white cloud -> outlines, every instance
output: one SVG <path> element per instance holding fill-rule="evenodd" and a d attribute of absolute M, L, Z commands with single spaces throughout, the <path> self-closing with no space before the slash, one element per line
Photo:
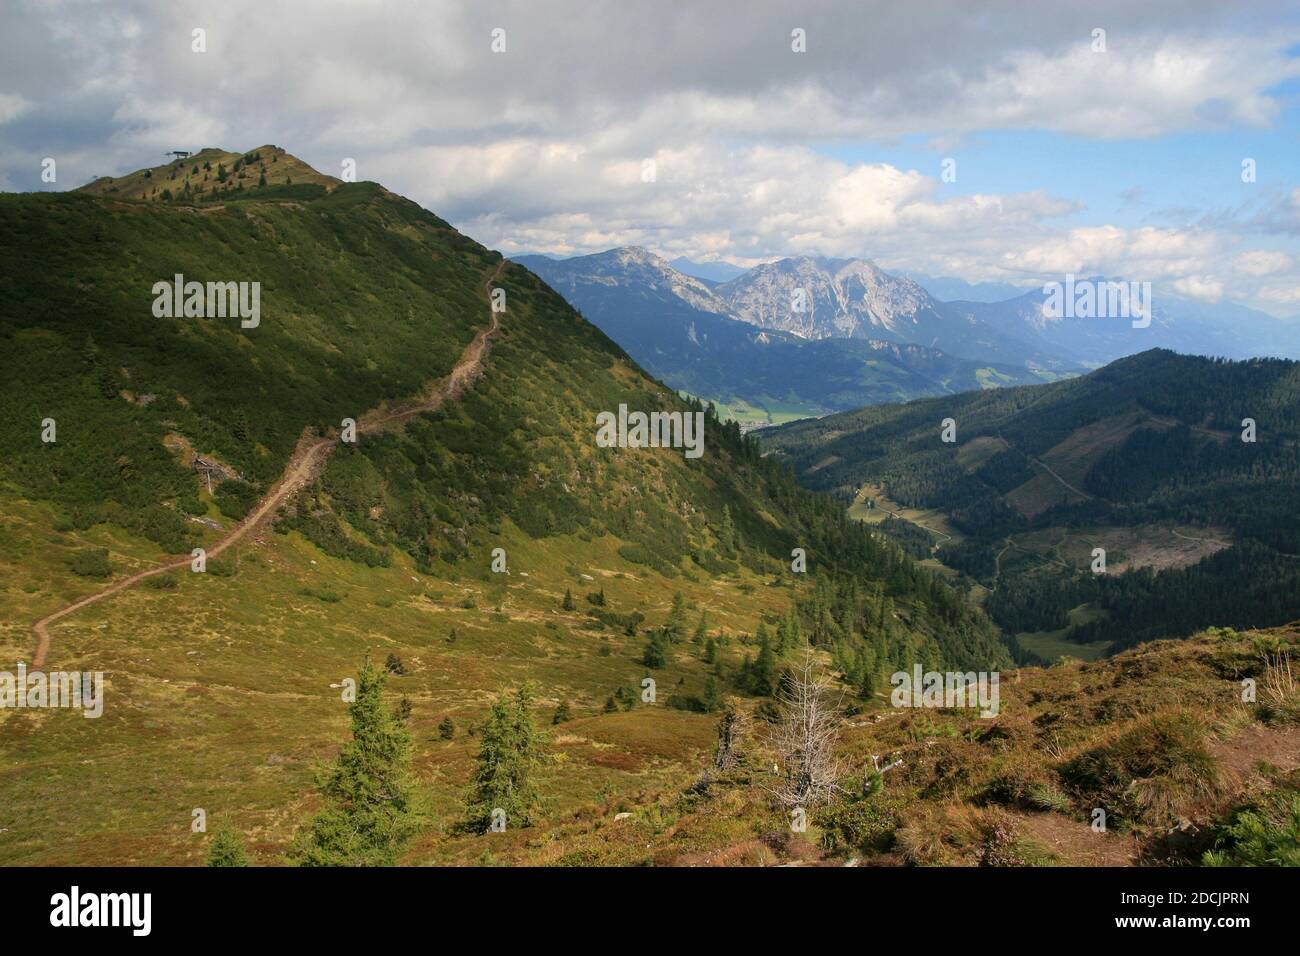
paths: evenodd
<path fill-rule="evenodd" d="M 1224 286 L 1222 282 L 1209 277 L 1195 276 L 1189 276 L 1178 279 L 1171 283 L 1171 287 L 1180 295 L 1208 302 L 1218 302 L 1223 296 Z"/>
<path fill-rule="evenodd" d="M 1252 250 L 1237 255 L 1233 260 L 1233 269 L 1248 276 L 1263 276 L 1292 270 L 1296 266 L 1293 257 L 1284 252 L 1272 250 Z"/>
<path fill-rule="evenodd" d="M 787 3 L 732 0 L 678 7 L 508 1 L 492 3 L 285 0 L 272 10 L 259 0 L 203 4 L 169 0 L 125 0 L 117 4 L 22 4 L 7 13 L 0 50 L 0 121 L 7 126 L 0 162 L 10 179 L 36 189 L 33 157 L 54 154 L 68 183 L 138 167 L 162 150 L 217 145 L 240 150 L 274 141 L 330 172 L 345 155 L 359 159 L 359 172 L 415 199 L 491 246 L 575 253 L 635 242 L 669 253 L 751 262 L 788 254 L 870 255 L 890 267 L 1013 283 L 1071 271 L 1220 285 L 1225 295 L 1283 297 L 1297 268 L 1292 256 L 1241 249 L 1242 236 L 1203 228 L 1137 228 L 1070 221 L 1084 211 L 1077 197 L 1037 189 L 959 193 L 927 171 L 833 158 L 842 144 L 921 142 L 943 154 L 986 130 L 1051 131 L 1088 140 L 1138 139 L 1191 131 L 1266 128 L 1279 120 L 1278 86 L 1300 74 L 1300 60 L 1287 52 L 1300 38 L 1295 22 L 1262 9 L 1226 17 L 1217 0 L 1184 0 L 1177 6 L 1096 0 L 1080 13 L 1057 5 L 827 2 L 792 9 Z M 1300 201 L 1292 197 L 1253 224 L 1259 230 L 1300 236 Z M 793 25 L 807 29 L 808 53 L 790 52 Z M 208 54 L 190 51 L 190 30 L 207 29 Z M 1106 26 L 1108 52 L 1091 52 L 1091 29 Z M 507 53 L 490 52 L 490 30 L 507 30 Z M 641 182 L 642 160 L 657 164 L 656 182 Z"/>
<path fill-rule="evenodd" d="M 0 125 L 16 119 L 30 110 L 32 104 L 22 96 L 0 93 Z"/>
<path fill-rule="evenodd" d="M 1296 277 L 1290 284 L 1266 286 L 1258 291 L 1257 296 L 1261 301 L 1272 305 L 1292 307 L 1300 306 L 1300 277 Z"/>

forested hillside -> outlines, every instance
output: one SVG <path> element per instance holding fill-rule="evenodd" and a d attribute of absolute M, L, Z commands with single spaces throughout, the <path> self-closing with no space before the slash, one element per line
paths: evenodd
<path fill-rule="evenodd" d="M 0 236 L 7 251 L 0 274 L 4 398 L 8 412 L 0 429 L 0 470 L 26 494 L 58 501 L 70 526 L 85 528 L 106 518 L 137 531 L 173 553 L 188 550 L 193 538 L 182 515 L 204 513 L 197 498 L 200 482 L 166 446 L 172 435 L 244 476 L 219 488 L 222 511 L 235 517 L 279 474 L 305 426 L 326 432 L 377 403 L 417 394 L 427 381 L 446 374 L 479 320 L 479 276 L 496 258 L 435 217 L 373 184 L 353 184 L 307 202 L 269 198 L 254 187 L 205 205 L 100 199 L 84 193 L 0 196 Z M 257 328 L 243 329 L 238 318 L 160 319 L 152 315 L 153 285 L 179 274 L 196 281 L 259 281 L 262 317 Z M 41 422 L 55 421 L 57 442 L 40 442 Z"/>
<path fill-rule="evenodd" d="M 960 534 L 935 540 L 937 558 L 988 588 L 986 608 L 1009 633 L 1068 630 L 1080 645 L 1108 641 L 1112 650 L 1159 637 L 1182 636 L 1207 625 L 1266 626 L 1300 618 L 1300 561 L 1294 557 L 1300 528 L 1300 365 L 1282 360 L 1221 361 L 1156 350 L 1121 360 L 1083 378 L 1065 382 L 878 407 L 788 426 L 765 436 L 765 448 L 792 464 L 806 486 L 834 492 L 861 511 L 882 496 L 907 508 L 940 511 Z M 1093 548 L 1108 550 L 1106 574 L 1092 573 Z M 1178 538 L 1204 543 L 1177 555 L 1165 544 Z M 952 419 L 955 442 L 942 441 L 943 420 Z M 1082 622 L 1070 614 L 1086 605 L 1094 617 Z"/>

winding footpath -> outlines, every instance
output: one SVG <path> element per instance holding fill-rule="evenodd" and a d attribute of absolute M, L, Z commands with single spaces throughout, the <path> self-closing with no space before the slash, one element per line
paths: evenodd
<path fill-rule="evenodd" d="M 496 312 L 491 308 L 491 290 L 506 265 L 504 258 L 482 285 L 488 302 L 489 324 L 475 335 L 447 376 L 437 381 L 418 401 L 393 408 L 372 409 L 357 420 L 357 434 L 375 433 L 388 425 L 436 410 L 446 402 L 457 400 L 481 373 L 493 339 L 500 328 Z M 305 430 L 278 481 L 246 516 L 205 551 L 208 558 L 215 558 L 265 523 L 277 509 L 318 475 L 339 441 L 337 436 L 316 437 Z M 99 602 L 148 578 L 189 566 L 193 558 L 184 555 L 126 577 L 102 590 L 85 596 L 38 620 L 32 627 L 37 642 L 31 667 L 43 667 L 51 642 L 49 626 L 80 609 Z"/>

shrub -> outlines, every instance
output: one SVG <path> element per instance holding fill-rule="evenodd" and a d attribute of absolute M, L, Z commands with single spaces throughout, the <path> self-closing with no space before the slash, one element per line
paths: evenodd
<path fill-rule="evenodd" d="M 984 837 L 981 812 L 962 805 L 923 803 L 909 809 L 895 834 L 896 846 L 908 862 L 917 865 L 954 865 L 966 856 L 969 849 L 982 843 Z"/>
<path fill-rule="evenodd" d="M 1030 785 L 1025 796 L 1025 803 L 1033 809 L 1068 814 L 1073 810 L 1069 797 L 1050 784 L 1037 783 Z"/>
<path fill-rule="evenodd" d="M 1292 795 L 1288 803 L 1277 794 L 1272 794 L 1257 807 L 1238 809 L 1228 823 L 1220 829 L 1216 839 L 1216 849 L 1207 851 L 1202 858 L 1206 866 L 1300 866 L 1300 795 Z"/>
<path fill-rule="evenodd" d="M 259 496 L 256 488 L 249 484 L 238 480 L 229 480 L 221 483 L 214 492 L 213 498 L 222 514 L 234 520 L 242 520 L 256 503 Z"/>
<path fill-rule="evenodd" d="M 899 820 L 891 804 L 879 799 L 863 799 L 848 802 L 833 804 L 819 814 L 818 823 L 823 832 L 822 843 L 828 851 L 855 850 L 870 852 L 884 852 L 892 847 Z"/>
<path fill-rule="evenodd" d="M 299 593 L 305 596 L 314 598 L 325 603 L 338 603 L 342 601 L 343 596 L 328 586 L 320 586 L 318 587 L 305 587 L 301 589 Z"/>
<path fill-rule="evenodd" d="M 1107 744 L 1084 753 L 1060 769 L 1070 788 L 1090 805 L 1106 807 L 1130 822 L 1165 824 L 1175 822 L 1186 805 L 1220 792 L 1220 778 L 1217 763 L 1204 746 L 1207 729 L 1202 721 L 1186 711 L 1153 716 Z"/>
<path fill-rule="evenodd" d="M 709 711 L 702 699 L 693 695 L 685 695 L 673 694 L 668 697 L 666 704 L 670 709 L 679 710 L 695 713 L 705 713 Z"/>
<path fill-rule="evenodd" d="M 1019 835 L 1012 820 L 1004 816 L 995 816 L 984 825 L 984 838 L 980 847 L 979 862 L 980 867 L 1018 867 L 1051 865 L 1056 862 L 1056 857 L 1044 847 Z"/>
<path fill-rule="evenodd" d="M 208 867 L 247 867 L 249 864 L 243 843 L 233 831 L 227 828 L 223 828 L 215 834 L 210 850 L 207 863 Z"/>
<path fill-rule="evenodd" d="M 73 554 L 69 560 L 69 566 L 75 574 L 86 577 L 106 578 L 112 574 L 112 568 L 109 562 L 107 548 L 81 550 Z"/>

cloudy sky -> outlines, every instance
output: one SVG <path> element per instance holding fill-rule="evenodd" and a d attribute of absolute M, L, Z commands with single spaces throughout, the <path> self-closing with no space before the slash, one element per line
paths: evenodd
<path fill-rule="evenodd" d="M 888 268 L 1026 285 L 1068 273 L 1125 276 L 1208 301 L 1233 300 L 1282 316 L 1300 315 L 1300 10 L 1296 3 L 1147 2 L 760 2 L 440 2 L 436 0 L 121 0 L 5 0 L 0 45 L 0 190 L 61 189 L 162 161 L 164 150 L 279 145 L 335 176 L 344 158 L 356 158 L 358 174 L 409 196 L 495 249 L 573 254 L 638 243 L 666 255 L 747 263 L 796 254 L 870 257 Z M 40 182 L 44 157 L 57 159 L 58 183 Z M 194 52 L 193 30 L 205 30 L 206 52 Z"/>

